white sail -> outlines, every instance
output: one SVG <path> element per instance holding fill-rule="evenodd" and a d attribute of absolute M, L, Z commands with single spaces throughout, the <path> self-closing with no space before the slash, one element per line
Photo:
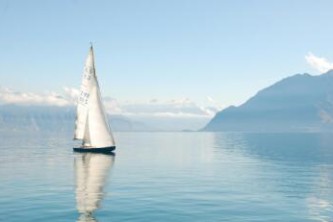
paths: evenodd
<path fill-rule="evenodd" d="M 91 153 L 80 153 L 75 155 L 75 162 L 76 184 L 76 196 L 77 208 L 80 213 L 86 215 L 90 215 L 99 208 L 101 200 L 103 199 L 105 193 L 104 193 L 103 189 L 109 174 L 111 168 L 114 162 L 114 156 L 110 155 Z"/>
<path fill-rule="evenodd" d="M 80 94 L 78 99 L 77 112 L 76 126 L 75 130 L 74 139 L 79 139 L 83 140 L 83 147 L 96 147 L 94 148 L 114 146 L 115 144 L 106 116 L 102 102 L 101 98 L 100 91 L 95 69 L 94 60 L 93 48 L 91 46 L 88 56 L 86 60 L 83 74 Z"/>

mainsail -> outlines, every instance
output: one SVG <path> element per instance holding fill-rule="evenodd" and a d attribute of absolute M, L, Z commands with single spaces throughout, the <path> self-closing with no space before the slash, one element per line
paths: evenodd
<path fill-rule="evenodd" d="M 83 140 L 82 146 L 89 148 L 91 147 L 98 148 L 114 146 L 115 144 L 108 122 L 106 116 L 102 102 L 101 97 L 99 86 L 96 74 L 94 60 L 93 48 L 91 47 L 87 58 L 85 63 L 82 80 L 81 88 L 80 93 L 77 104 L 77 116 L 74 137 L 74 139 L 79 140 Z"/>

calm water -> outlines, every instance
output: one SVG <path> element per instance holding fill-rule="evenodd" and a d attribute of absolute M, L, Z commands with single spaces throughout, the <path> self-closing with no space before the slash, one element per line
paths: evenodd
<path fill-rule="evenodd" d="M 118 144 L 116 156 L 72 154 L 73 143 L 70 139 L 72 135 L 20 133 L 1 133 L 0 158 L 0 221 L 151 221 L 229 221 L 233 222 L 248 221 L 280 221 L 284 222 L 333 221 L 333 134 L 252 134 L 230 133 L 115 133 Z"/>

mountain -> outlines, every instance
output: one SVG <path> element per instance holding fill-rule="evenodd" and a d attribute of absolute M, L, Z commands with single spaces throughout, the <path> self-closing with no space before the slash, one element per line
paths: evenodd
<path fill-rule="evenodd" d="M 7 105 L 0 105 L 0 131 L 46 131 L 69 132 L 73 132 L 74 128 L 75 116 L 75 107 L 71 106 L 49 106 L 33 105 L 29 106 L 25 105 Z M 114 131 L 150 131 L 154 129 L 138 121 L 134 121 L 126 117 L 119 115 L 110 115 L 108 117 L 110 121 L 111 126 Z"/>
<path fill-rule="evenodd" d="M 284 79 L 258 92 L 255 96 L 251 98 L 243 104 L 237 107 L 233 106 L 227 108 L 217 113 L 213 119 L 201 130 L 206 131 L 240 131 L 263 132 L 316 132 L 333 130 L 333 70 L 318 76 L 314 76 L 307 74 L 298 74 Z"/>
<path fill-rule="evenodd" d="M 72 133 L 74 129 L 76 107 L 72 106 L 38 105 L 0 104 L 0 131 L 34 131 L 67 132 Z M 164 131 L 180 131 L 184 129 L 191 129 L 196 130 L 204 125 L 209 120 L 206 118 L 179 118 L 155 116 L 153 114 L 149 115 L 108 115 L 109 122 L 113 131 Z"/>

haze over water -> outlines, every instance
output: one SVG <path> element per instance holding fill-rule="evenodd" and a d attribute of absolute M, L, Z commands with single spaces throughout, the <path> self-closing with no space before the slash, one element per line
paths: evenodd
<path fill-rule="evenodd" d="M 115 156 L 79 156 L 72 153 L 73 142 L 68 134 L 16 133 L 2 133 L 0 164 L 1 187 L 0 192 L 0 207 L 1 220 L 12 221 L 236 221 L 333 221 L 333 150 L 331 146 L 333 139 L 332 134 L 253 134 L 231 133 L 115 133 L 118 145 Z"/>

